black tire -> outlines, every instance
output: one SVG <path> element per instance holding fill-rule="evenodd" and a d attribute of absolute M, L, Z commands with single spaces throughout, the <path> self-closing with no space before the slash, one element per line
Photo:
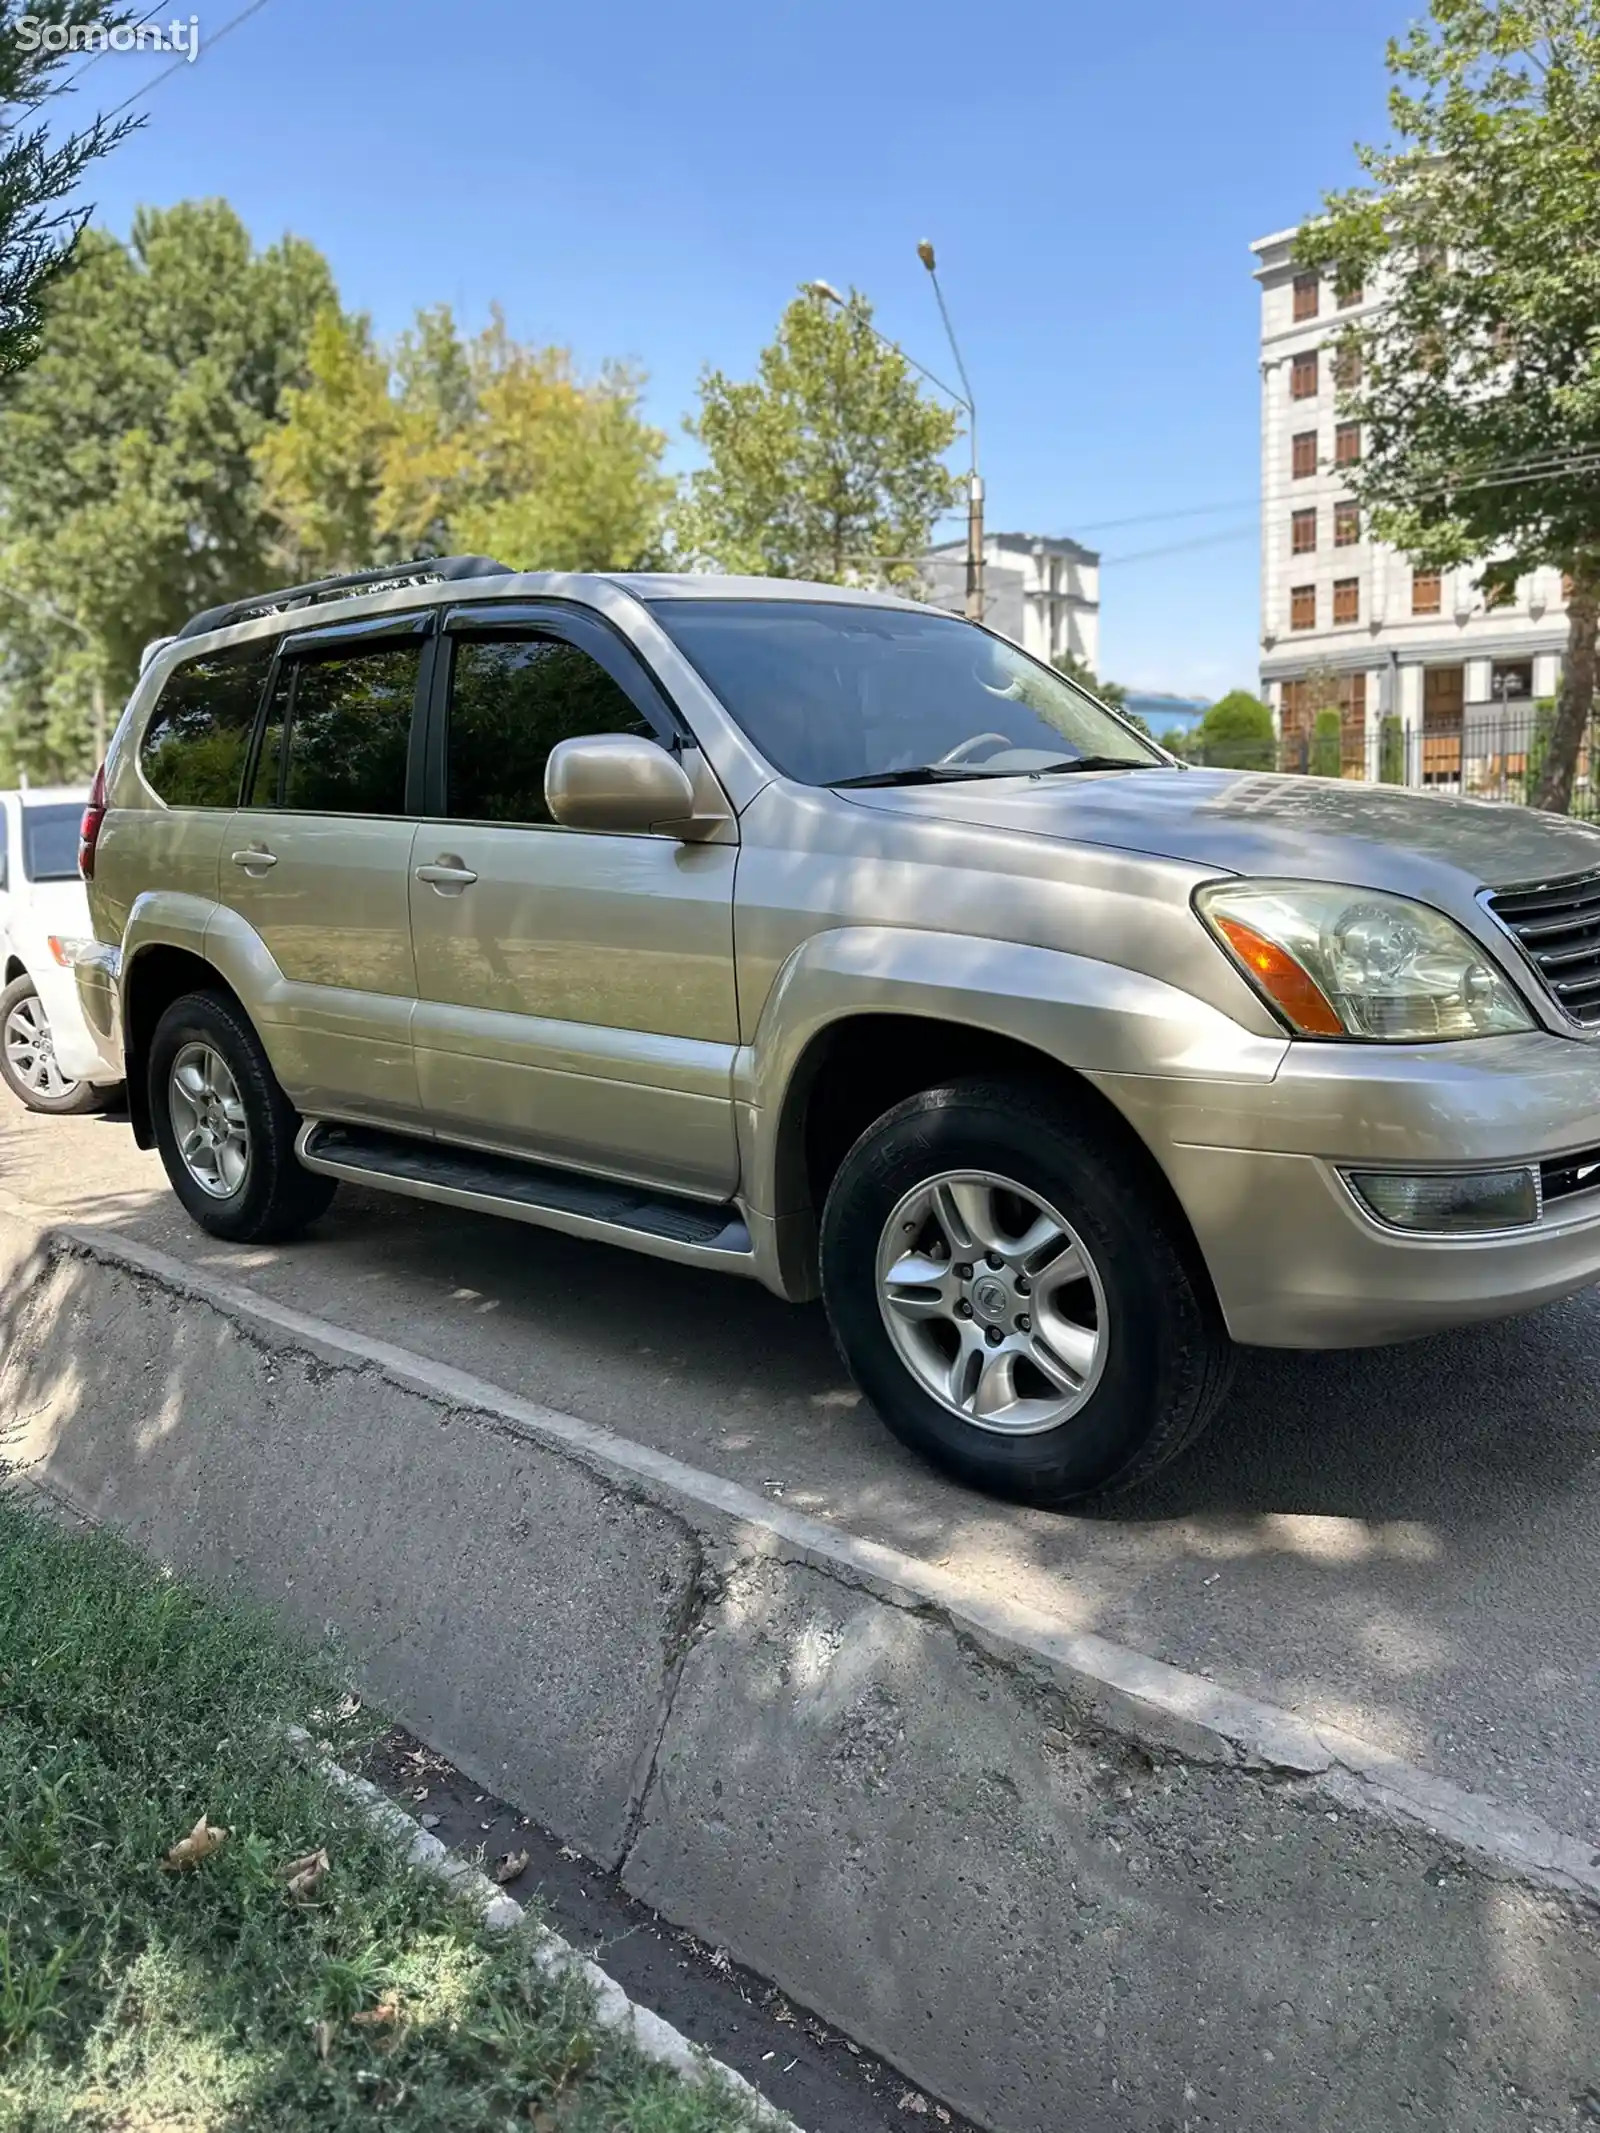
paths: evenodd
<path fill-rule="evenodd" d="M 1134 1486 L 1196 1439 L 1216 1412 L 1231 1376 L 1233 1351 L 1210 1288 L 1142 1152 L 1097 1119 L 1072 1116 L 1055 1092 L 1023 1082 L 969 1079 L 917 1095 L 880 1118 L 850 1150 L 829 1192 L 822 1223 L 822 1287 L 835 1338 L 857 1383 L 899 1441 L 971 1486 L 1025 1503 L 1055 1505 Z M 985 1171 L 1030 1189 L 1070 1223 L 1095 1265 L 1105 1297 L 1107 1338 L 1097 1383 L 1075 1413 L 1039 1434 L 1010 1436 L 981 1427 L 935 1397 L 914 1373 L 889 1334 L 879 1297 L 878 1252 L 886 1225 L 908 1193 L 943 1172 Z"/>
<path fill-rule="evenodd" d="M 338 1181 L 305 1170 L 295 1158 L 294 1145 L 300 1122 L 276 1078 L 253 1028 L 233 1000 L 217 994 L 197 993 L 179 998 L 161 1017 L 150 1048 L 148 1070 L 150 1114 L 157 1145 L 173 1189 L 193 1219 L 211 1234 L 231 1242 L 258 1243 L 283 1241 L 298 1235 L 328 1209 Z M 235 1190 L 225 1198 L 212 1195 L 193 1177 L 180 1151 L 170 1095 L 172 1071 L 185 1047 L 204 1043 L 221 1057 L 233 1079 L 243 1110 L 249 1141 L 245 1171 Z"/>
<path fill-rule="evenodd" d="M 18 1075 L 5 1043 L 0 1040 L 0 1077 L 11 1092 L 27 1109 L 40 1114 L 58 1116 L 82 1115 L 102 1109 L 109 1093 L 86 1081 L 71 1082 L 64 1094 L 50 1095 L 31 1088 Z M 37 989 L 32 979 L 24 973 L 0 991 L 0 1033 L 4 1031 L 14 1008 L 29 1000 L 38 1001 Z"/>

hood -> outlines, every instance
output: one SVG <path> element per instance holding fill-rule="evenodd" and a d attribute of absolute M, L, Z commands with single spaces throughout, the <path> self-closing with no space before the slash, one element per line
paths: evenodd
<path fill-rule="evenodd" d="M 1160 770 L 985 780 L 851 792 L 850 800 L 895 813 L 1140 852 L 1240 875 L 1325 880 L 1400 893 L 1471 898 L 1481 888 L 1527 884 L 1600 869 L 1600 829 L 1526 808 L 1308 776 L 1262 775 L 1234 770 Z"/>

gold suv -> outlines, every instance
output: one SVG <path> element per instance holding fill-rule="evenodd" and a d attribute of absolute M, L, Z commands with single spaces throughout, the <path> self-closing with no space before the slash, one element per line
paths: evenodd
<path fill-rule="evenodd" d="M 851 1371 L 897 1435 L 966 1479 L 1034 1502 L 1060 1501 L 1139 1478 L 1194 1436 L 1218 1403 L 1235 1341 L 1316 1348 L 1383 1341 L 1541 1303 L 1600 1273 L 1600 835 L 1564 819 L 1334 781 L 1186 769 L 1090 696 L 983 628 L 910 602 L 793 581 L 523 575 L 461 557 L 282 591 L 201 615 L 149 657 L 83 821 L 96 941 L 76 965 L 90 1027 L 189 1213 L 224 1239 L 284 1239 L 318 1218 L 342 1178 L 753 1277 L 792 1301 L 822 1296 Z"/>

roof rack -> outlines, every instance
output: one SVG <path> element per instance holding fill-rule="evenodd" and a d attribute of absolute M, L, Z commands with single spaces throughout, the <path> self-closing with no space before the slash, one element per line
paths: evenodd
<path fill-rule="evenodd" d="M 421 559 L 415 562 L 365 570 L 253 596 L 195 614 L 178 633 L 178 642 L 246 621 L 355 594 L 411 586 L 512 574 L 512 566 L 481 555 Z"/>

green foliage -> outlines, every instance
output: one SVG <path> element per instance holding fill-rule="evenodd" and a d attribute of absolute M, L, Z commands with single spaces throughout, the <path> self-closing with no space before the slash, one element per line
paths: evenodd
<path fill-rule="evenodd" d="M 0 2122 L 9 2129 L 185 2128 L 185 2133 L 363 2133 L 378 2123 L 396 2133 L 482 2133 L 520 2123 L 593 2133 L 755 2133 L 753 2114 L 713 2082 L 690 2086 L 598 2028 L 588 1987 L 540 1966 L 534 1927 L 491 1933 L 470 1906 L 405 1864 L 404 1845 L 378 1830 L 347 1795 L 291 1753 L 283 1728 L 306 1726 L 338 1756 L 357 1761 L 379 1724 L 347 1713 L 332 1666 L 285 1643 L 260 1614 L 214 1603 L 103 1534 L 72 1535 L 0 1497 Z M 182 1872 L 162 1871 L 163 1857 L 203 1813 L 229 1833 L 208 1859 Z M 330 1862 L 309 1901 L 287 1896 L 283 1867 L 323 1848 Z"/>
<path fill-rule="evenodd" d="M 1052 662 L 1058 671 L 1104 703 L 1115 708 L 1141 731 L 1149 733 L 1146 721 L 1125 709 L 1127 691 L 1124 686 L 1108 680 L 1099 680 L 1086 662 L 1067 651 Z"/>
<path fill-rule="evenodd" d="M 1550 699 L 1542 699 L 1535 702 L 1533 725 L 1529 740 L 1524 778 L 1524 797 L 1529 805 L 1535 804 L 1548 758 L 1556 716 L 1557 705 Z"/>
<path fill-rule="evenodd" d="M 1379 729 L 1379 755 L 1378 776 L 1381 783 L 1401 786 L 1405 781 L 1404 740 L 1402 722 L 1398 715 L 1390 713 L 1382 716 Z"/>
<path fill-rule="evenodd" d="M 1345 393 L 1341 411 L 1363 423 L 1364 456 L 1350 478 L 1377 532 L 1428 565 L 1451 566 L 1488 558 L 1482 581 L 1498 588 L 1538 565 L 1558 565 L 1573 578 L 1564 691 L 1545 767 L 1544 803 L 1566 807 L 1594 690 L 1597 604 L 1600 600 L 1600 484 L 1575 468 L 1600 449 L 1600 14 L 1592 0 L 1433 0 L 1431 16 L 1390 47 L 1392 144 L 1360 151 L 1368 183 L 1330 198 L 1298 240 L 1301 262 L 1385 297 L 1342 337 L 1360 357 L 1359 382 Z"/>
<path fill-rule="evenodd" d="M 1332 708 L 1325 708 L 1315 712 L 1309 766 L 1312 775 L 1336 778 L 1341 775 L 1342 737 L 1342 724 L 1340 712 Z"/>
<path fill-rule="evenodd" d="M 854 291 L 842 309 L 804 292 L 783 313 L 775 341 L 761 352 L 757 379 L 739 383 L 712 369 L 700 378 L 700 409 L 685 427 L 704 449 L 709 463 L 694 474 L 677 522 L 677 542 L 689 554 L 731 571 L 847 582 L 914 583 L 937 516 L 952 502 L 957 487 L 941 459 L 960 433 L 956 416 L 924 393 L 903 357 L 876 337 L 867 300 Z"/>
<path fill-rule="evenodd" d="M 84 236 L 74 270 L 50 291 L 41 356 L 0 397 L 0 773 L 20 767 L 39 777 L 80 773 L 92 752 L 92 698 L 97 682 L 115 710 L 133 684 L 143 644 L 174 629 L 196 610 L 258 589 L 273 578 L 272 543 L 255 468 L 254 452 L 303 370 L 311 325 L 334 298 L 330 271 L 315 249 L 292 237 L 259 252 L 228 205 L 214 201 L 139 212 L 127 245 L 98 230 Z"/>
<path fill-rule="evenodd" d="M 62 89 L 66 55 L 43 52 L 37 34 L 22 27 L 31 17 L 37 25 L 41 12 L 34 0 L 0 0 L 0 381 L 24 368 L 38 352 L 46 290 L 71 263 L 89 210 L 66 205 L 87 168 L 143 122 L 131 117 L 110 126 L 98 119 L 89 126 L 53 137 L 48 119 L 37 115 Z M 128 20 L 128 10 L 103 0 L 55 0 L 48 20 L 69 29 L 105 31 Z"/>
<path fill-rule="evenodd" d="M 1276 767 L 1277 745 L 1271 707 L 1243 689 L 1229 692 L 1210 707 L 1190 736 L 1187 752 L 1194 761 L 1210 766 L 1270 771 Z"/>
<path fill-rule="evenodd" d="M 603 570 L 648 567 L 660 559 L 674 484 L 659 471 L 666 439 L 638 415 L 642 379 L 624 366 L 606 366 L 595 380 L 580 380 L 567 349 L 532 349 L 513 340 L 498 312 L 480 335 L 463 341 L 448 307 L 419 312 L 411 330 L 388 352 L 374 344 L 368 322 L 328 308 L 311 334 L 307 383 L 286 395 L 284 424 L 265 435 L 257 454 L 268 506 L 283 529 L 285 566 L 293 575 L 332 572 L 441 552 L 482 551 L 523 569 Z"/>

